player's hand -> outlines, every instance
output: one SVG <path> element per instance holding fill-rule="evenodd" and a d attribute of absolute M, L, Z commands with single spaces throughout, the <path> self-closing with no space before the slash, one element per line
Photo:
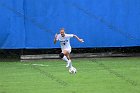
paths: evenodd
<path fill-rule="evenodd" d="M 84 41 L 83 39 L 79 39 L 79 40 L 82 44 Z"/>
<path fill-rule="evenodd" d="M 57 38 L 58 34 L 56 32 L 55 36 L 55 40 Z"/>

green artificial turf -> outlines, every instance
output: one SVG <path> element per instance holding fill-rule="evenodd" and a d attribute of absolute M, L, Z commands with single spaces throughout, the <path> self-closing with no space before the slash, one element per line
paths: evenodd
<path fill-rule="evenodd" d="M 74 67 L 76 67 L 78 72 L 75 74 L 69 74 L 68 69 L 65 67 L 66 63 L 61 60 L 56 60 L 52 59 L 46 60 L 40 60 L 25 62 L 0 62 L 0 93 L 140 93 L 140 58 L 136 57 L 125 57 L 121 58 L 102 58 L 90 59 L 92 58 L 86 59 L 74 59 L 72 60 Z"/>

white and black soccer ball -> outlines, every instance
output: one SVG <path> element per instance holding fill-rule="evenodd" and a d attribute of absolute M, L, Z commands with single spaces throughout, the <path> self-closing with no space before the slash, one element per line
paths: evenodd
<path fill-rule="evenodd" d="M 76 74 L 77 72 L 76 68 L 72 67 L 69 69 L 69 73 L 72 74 Z"/>

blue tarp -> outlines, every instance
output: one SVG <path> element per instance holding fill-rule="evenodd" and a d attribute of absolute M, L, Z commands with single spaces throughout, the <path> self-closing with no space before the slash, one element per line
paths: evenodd
<path fill-rule="evenodd" d="M 28 49 L 49 48 L 56 48 L 60 47 L 58 42 L 55 46 L 53 43 L 53 40 L 55 33 L 59 33 L 59 28 L 64 27 L 67 33 L 72 33 L 77 35 L 85 40 L 85 43 L 80 43 L 75 39 L 71 39 L 71 43 L 72 47 L 76 48 L 99 47 L 123 47 L 136 46 L 140 46 L 140 16 L 140 0 L 0 0 L 0 49 L 19 49 L 24 48 Z"/>

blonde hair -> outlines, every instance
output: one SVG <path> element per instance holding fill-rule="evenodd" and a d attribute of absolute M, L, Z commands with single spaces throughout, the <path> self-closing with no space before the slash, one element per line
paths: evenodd
<path fill-rule="evenodd" d="M 60 30 L 66 30 L 64 28 L 60 28 Z"/>

